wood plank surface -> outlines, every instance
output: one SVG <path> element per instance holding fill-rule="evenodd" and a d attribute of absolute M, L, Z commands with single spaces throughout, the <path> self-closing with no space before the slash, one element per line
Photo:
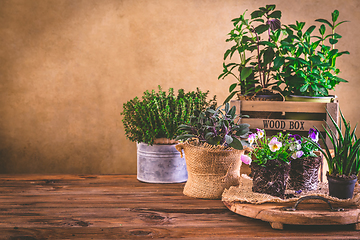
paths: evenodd
<path fill-rule="evenodd" d="M 247 239 L 251 238 L 276 239 L 360 239 L 360 233 L 350 225 L 320 226 L 285 225 L 283 230 L 273 230 L 268 222 L 242 216 L 231 211 L 219 200 L 193 199 L 182 194 L 184 183 L 174 184 L 151 184 L 139 182 L 135 176 L 121 175 L 0 175 L 0 239 L 146 239 L 169 238 L 177 239 L 181 238 L 190 239 Z"/>

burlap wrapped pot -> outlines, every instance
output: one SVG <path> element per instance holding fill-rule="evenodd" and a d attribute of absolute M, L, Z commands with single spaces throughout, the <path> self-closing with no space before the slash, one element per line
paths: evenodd
<path fill-rule="evenodd" d="M 241 161 L 240 158 L 245 150 L 237 150 L 232 148 L 221 146 L 215 146 L 204 143 L 199 143 L 195 141 L 185 141 L 187 142 L 176 145 L 176 148 L 182 155 L 184 150 L 188 174 L 188 178 L 183 191 L 184 195 L 196 198 L 215 199 L 221 199 L 223 191 L 231 186 L 235 186 L 239 185 Z"/>

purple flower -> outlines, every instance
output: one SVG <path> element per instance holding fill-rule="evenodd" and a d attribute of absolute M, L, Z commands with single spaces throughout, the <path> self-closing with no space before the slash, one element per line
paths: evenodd
<path fill-rule="evenodd" d="M 296 134 L 292 135 L 290 135 L 289 138 L 293 141 L 298 142 L 298 144 L 301 144 L 301 139 L 302 139 L 300 135 Z"/>
<path fill-rule="evenodd" d="M 301 158 L 303 156 L 304 152 L 302 151 L 297 151 L 293 153 L 291 157 L 294 159 Z"/>
<path fill-rule="evenodd" d="M 277 19 L 270 19 L 272 20 L 267 20 L 266 24 L 270 26 L 270 29 L 274 31 L 280 28 L 281 26 L 281 22 Z"/>
<path fill-rule="evenodd" d="M 275 137 L 273 137 L 268 145 L 269 146 L 271 151 L 274 152 L 278 151 L 282 146 L 282 143 L 278 141 L 279 140 Z"/>
<path fill-rule="evenodd" d="M 248 165 L 250 165 L 252 160 L 249 156 L 245 155 L 241 155 L 241 158 L 240 158 L 242 162 Z"/>
<path fill-rule="evenodd" d="M 295 191 L 296 194 L 300 194 L 302 191 L 301 189 L 297 191 Z"/>
<path fill-rule="evenodd" d="M 309 132 L 309 136 L 308 137 L 312 139 L 314 142 L 318 142 L 319 138 L 319 133 L 316 129 L 310 128 Z"/>

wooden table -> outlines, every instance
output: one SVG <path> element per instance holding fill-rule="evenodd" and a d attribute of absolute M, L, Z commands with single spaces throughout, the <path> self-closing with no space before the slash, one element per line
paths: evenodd
<path fill-rule="evenodd" d="M 182 195 L 183 184 L 151 184 L 138 182 L 136 176 L 120 175 L 0 175 L 0 239 L 20 239 L 24 240 L 37 239 L 136 239 L 177 238 L 200 239 L 238 239 L 242 238 L 289 239 L 309 238 L 314 239 L 360 239 L 360 231 L 354 231 L 352 225 L 332 226 L 305 226 L 285 225 L 283 230 L 273 230 L 269 223 L 235 214 L 227 209 L 220 200 L 211 200 L 195 199 Z"/>

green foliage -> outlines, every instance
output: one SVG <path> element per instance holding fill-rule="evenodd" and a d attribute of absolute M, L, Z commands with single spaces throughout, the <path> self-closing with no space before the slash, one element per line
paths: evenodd
<path fill-rule="evenodd" d="M 243 149 L 243 144 L 246 142 L 240 139 L 246 137 L 249 131 L 249 124 L 237 124 L 240 119 L 236 114 L 236 107 L 229 108 L 229 103 L 226 103 L 224 109 L 220 109 L 224 106 L 219 106 L 216 110 L 214 106 L 208 108 L 204 111 L 195 110 L 193 117 L 192 115 L 189 124 L 181 124 L 178 129 L 184 132 L 175 139 L 180 140 L 185 140 L 193 138 L 197 138 L 201 142 L 205 142 L 212 145 L 220 145 L 232 147 L 236 149 Z M 238 118 L 237 122 L 234 121 Z"/>
<path fill-rule="evenodd" d="M 250 141 L 251 141 L 256 145 L 252 151 L 249 155 L 254 157 L 252 163 L 258 165 L 263 166 L 269 161 L 277 160 L 282 161 L 286 163 L 290 163 L 290 157 L 294 152 L 289 149 L 292 143 L 290 140 L 290 134 L 284 134 L 280 132 L 276 135 L 272 136 L 271 138 L 267 138 L 265 131 L 258 129 L 257 134 L 254 133 L 249 136 Z"/>
<path fill-rule="evenodd" d="M 238 92 L 245 95 L 252 95 L 264 89 L 272 86 L 278 88 L 271 74 L 272 65 L 275 57 L 275 51 L 276 45 L 279 41 L 281 11 L 275 11 L 275 5 L 267 5 L 251 13 L 251 19 L 247 19 L 245 16 L 246 11 L 238 18 L 232 20 L 234 28 L 229 33 L 229 37 L 225 42 L 234 42 L 233 46 L 224 53 L 224 61 L 232 58 L 235 53 L 239 56 L 240 62 L 223 63 L 223 73 L 219 75 L 218 79 L 223 79 L 229 75 L 231 75 L 236 78 L 237 82 L 231 85 L 229 89 L 230 94 L 225 101 L 226 103 Z M 235 90 L 238 85 L 241 90 Z"/>
<path fill-rule="evenodd" d="M 339 13 L 336 9 L 332 14 L 332 20 L 330 21 L 323 19 L 316 19 L 317 22 L 323 23 L 319 28 L 319 35 L 313 34 L 316 27 L 313 25 L 305 29 L 305 22 L 300 22 L 296 21 L 296 24 L 284 25 L 286 33 L 286 38 L 281 41 L 278 50 L 275 54 L 276 56 L 275 60 L 280 63 L 276 65 L 277 70 L 276 77 L 279 81 L 278 83 L 284 83 L 285 87 L 283 91 L 283 95 L 321 96 L 328 96 L 328 91 L 333 90 L 335 86 L 341 82 L 348 82 L 337 76 L 340 71 L 336 66 L 336 59 L 344 54 L 349 54 L 349 51 L 340 51 L 334 47 L 342 36 L 335 32 L 337 26 L 348 21 L 337 22 Z M 326 27 L 330 28 L 331 33 L 326 35 Z"/>
<path fill-rule="evenodd" d="M 289 95 L 318 96 L 328 96 L 328 92 L 341 82 L 348 82 L 338 76 L 340 70 L 336 65 L 336 60 L 341 56 L 350 52 L 340 51 L 334 46 L 343 37 L 336 32 L 336 28 L 347 21 L 338 22 L 339 11 L 335 10 L 332 14 L 331 22 L 325 19 L 318 19 L 314 21 L 322 23 L 317 32 L 315 25 L 305 28 L 305 22 L 296 21 L 296 24 L 281 25 L 280 20 L 282 15 L 281 11 L 275 9 L 276 5 L 267 5 L 251 13 L 251 19 L 245 17 L 246 11 L 238 18 L 232 20 L 234 28 L 230 32 L 227 41 L 235 44 L 224 53 L 224 61 L 229 60 L 236 55 L 240 61 L 223 63 L 223 71 L 217 79 L 223 79 L 231 74 L 237 81 L 229 86 L 229 95 L 224 102 L 228 102 L 237 92 L 243 95 L 253 95 L 265 89 L 280 91 L 285 96 Z M 326 33 L 328 28 L 330 33 Z"/>
<path fill-rule="evenodd" d="M 323 154 L 327 161 L 330 175 L 344 175 L 349 176 L 354 175 L 358 175 L 360 168 L 360 139 L 357 138 L 356 134 L 356 126 L 352 131 L 351 128 L 350 122 L 346 122 L 345 117 L 340 110 L 341 117 L 338 125 L 337 123 L 336 123 L 328 111 L 327 112 L 328 115 L 336 129 L 334 132 L 327 123 L 327 128 L 323 127 L 327 136 L 331 142 L 331 146 L 326 145 L 325 137 L 321 133 L 320 136 L 325 144 L 325 149 L 318 148 Z M 333 148 L 334 155 L 331 154 L 330 149 Z M 309 139 L 312 144 L 317 144 L 310 139 Z M 344 129 L 342 129 L 342 125 L 344 125 Z"/>
<path fill-rule="evenodd" d="M 201 111 L 212 105 L 216 106 L 216 102 L 215 97 L 207 102 L 207 98 L 209 91 L 205 92 L 201 92 L 200 90 L 185 93 L 183 89 L 178 90 L 178 96 L 174 94 L 173 88 L 170 88 L 168 94 L 159 87 L 159 91 L 156 93 L 153 89 L 151 92 L 145 91 L 141 100 L 137 97 L 123 104 L 123 112 L 120 114 L 124 116 L 122 121 L 124 125 L 125 133 L 128 139 L 135 142 L 142 142 L 152 145 L 156 138 L 163 138 L 174 139 L 177 135 L 181 133 L 178 129 L 178 126 L 183 123 L 188 123 L 191 115 L 193 115 L 194 111 Z"/>

